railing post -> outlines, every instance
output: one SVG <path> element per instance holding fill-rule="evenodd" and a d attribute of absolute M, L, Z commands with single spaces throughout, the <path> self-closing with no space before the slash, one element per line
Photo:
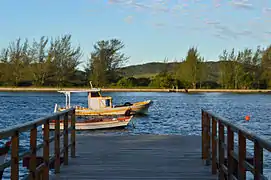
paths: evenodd
<path fill-rule="evenodd" d="M 60 116 L 58 116 L 55 122 L 55 164 L 54 162 L 55 173 L 59 173 L 60 171 Z"/>
<path fill-rule="evenodd" d="M 30 163 L 29 171 L 30 169 L 30 178 L 31 180 L 35 180 L 37 175 L 36 170 L 37 165 L 36 160 L 36 153 L 37 149 L 36 151 L 37 143 L 37 129 L 36 125 L 31 129 L 30 136 L 30 148 L 31 152 Z"/>
<path fill-rule="evenodd" d="M 210 121 L 211 116 L 207 113 L 206 122 L 206 154 L 207 156 L 206 165 L 210 165 L 211 155 L 210 149 L 211 143 L 211 131 L 210 133 L 211 125 L 211 121 L 210 123 L 211 119 Z"/>
<path fill-rule="evenodd" d="M 225 179 L 224 174 L 223 168 L 222 167 L 224 164 L 224 150 L 225 152 L 224 146 L 225 142 L 224 144 L 224 126 L 220 121 L 219 123 L 219 178 L 220 180 L 224 180 Z"/>
<path fill-rule="evenodd" d="M 235 161 L 233 157 L 231 152 L 234 150 L 234 134 L 230 126 L 227 126 L 227 150 L 228 166 L 228 179 L 232 179 L 232 175 L 234 174 L 234 170 L 235 166 L 234 161 Z"/>
<path fill-rule="evenodd" d="M 202 135 L 202 159 L 205 160 L 207 159 L 206 152 L 205 143 L 206 145 L 206 130 L 205 132 L 206 124 L 206 119 L 205 115 L 206 117 L 205 113 L 207 113 L 202 110 L 201 124 L 202 128 L 202 133 L 201 131 Z"/>
<path fill-rule="evenodd" d="M 254 164 L 255 170 L 254 179 L 256 180 L 260 180 L 261 178 L 262 173 L 263 175 L 263 148 L 260 146 L 258 141 L 256 140 L 254 143 Z"/>
<path fill-rule="evenodd" d="M 72 128 L 71 133 L 71 157 L 74 158 L 75 158 L 76 145 L 76 141 L 75 137 L 76 139 L 75 135 L 76 137 L 75 123 L 76 119 L 75 118 L 75 109 L 72 110 L 71 123 L 71 130 Z"/>
<path fill-rule="evenodd" d="M 239 149 L 238 154 L 238 158 L 239 156 L 238 163 L 238 180 L 245 180 L 246 178 L 246 170 L 244 164 L 244 163 L 246 159 L 246 139 L 243 134 L 243 133 L 239 131 L 238 134 L 238 147 L 239 145 L 238 151 Z"/>
<path fill-rule="evenodd" d="M 212 118 L 212 174 L 216 174 L 217 172 L 217 139 L 216 141 L 217 135 L 217 122 L 215 118 L 213 116 Z"/>
<path fill-rule="evenodd" d="M 205 160 L 205 165 L 209 165 L 210 163 L 210 120 L 207 112 L 206 112 L 202 110 L 202 159 Z"/>
<path fill-rule="evenodd" d="M 12 146 L 11 153 L 11 180 L 18 180 L 19 178 L 19 132 L 17 131 L 15 131 L 14 134 L 11 139 L 12 143 L 11 148 Z"/>
<path fill-rule="evenodd" d="M 44 124 L 44 128 L 43 132 L 44 130 L 43 137 L 43 146 L 44 144 L 43 151 L 43 160 L 45 164 L 45 166 L 42 173 L 42 179 L 44 180 L 48 180 L 49 178 L 49 149 L 50 151 L 49 144 L 49 120 L 45 120 L 47 121 Z"/>
<path fill-rule="evenodd" d="M 68 117 L 68 113 L 69 112 L 65 113 L 64 118 L 64 129 L 63 127 L 64 135 L 64 140 L 63 138 L 64 142 L 63 141 L 64 149 L 64 165 L 68 165 L 68 148 L 69 150 L 68 135 L 69 135 L 68 132 L 68 124 L 69 118 L 68 120 L 69 115 Z"/>

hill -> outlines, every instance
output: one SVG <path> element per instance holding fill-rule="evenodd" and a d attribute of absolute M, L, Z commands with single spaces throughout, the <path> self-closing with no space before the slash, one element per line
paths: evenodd
<path fill-rule="evenodd" d="M 154 76 L 166 70 L 169 72 L 176 72 L 176 71 L 182 62 L 172 62 L 168 63 L 156 62 L 150 62 L 152 63 L 148 63 L 137 65 L 133 65 L 121 68 L 121 72 L 126 76 L 131 77 L 137 77 L 135 78 L 144 77 L 149 78 Z M 207 74 L 209 75 L 208 79 L 212 80 L 217 81 L 219 74 L 219 66 L 220 62 L 208 61 L 210 62 L 206 62 L 208 69 L 209 73 Z"/>
<path fill-rule="evenodd" d="M 150 77 L 154 76 L 159 73 L 167 69 L 168 71 L 173 72 L 175 68 L 177 68 L 180 63 L 176 62 L 177 63 L 168 63 L 154 62 L 150 62 L 152 63 L 148 63 L 137 65 L 133 65 L 122 68 L 121 67 L 121 71 L 127 76 L 132 77 Z"/>

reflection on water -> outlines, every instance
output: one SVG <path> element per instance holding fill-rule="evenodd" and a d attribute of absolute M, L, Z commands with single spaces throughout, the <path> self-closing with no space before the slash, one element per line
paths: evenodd
<path fill-rule="evenodd" d="M 200 118 L 201 114 L 201 108 L 207 109 L 227 118 L 231 121 L 260 135 L 267 139 L 271 140 L 271 112 L 271 94 L 242 94 L 220 93 L 195 93 L 191 94 L 177 93 L 153 92 L 110 92 L 102 94 L 109 96 L 113 96 L 113 104 L 122 104 L 126 102 L 132 102 L 141 101 L 149 99 L 153 100 L 153 103 L 149 110 L 149 114 L 145 116 L 137 116 L 132 119 L 132 123 L 125 129 L 111 130 L 85 131 L 80 134 L 110 135 L 145 134 L 171 134 L 194 135 L 199 135 L 201 130 Z M 53 112 L 55 103 L 65 105 L 65 97 L 63 94 L 47 92 L 48 93 L 28 92 L 0 92 L 0 128 L 8 127 L 29 121 L 49 114 Z M 80 105 L 87 106 L 86 93 L 80 93 L 78 94 L 72 94 L 71 102 L 75 105 Z M 29 142 L 25 141 L 29 137 L 29 133 L 25 133 L 21 135 L 20 150 L 23 151 L 29 147 Z M 271 155 L 264 153 L 265 167 L 265 172 L 271 171 Z M 245 121 L 245 115 L 250 115 L 250 121 Z M 253 151 L 252 143 L 250 143 L 249 151 Z M 21 175 L 27 170 L 21 168 Z M 7 176 L 9 169 L 6 169 L 5 176 Z M 40 130 L 39 137 L 41 137 Z"/>

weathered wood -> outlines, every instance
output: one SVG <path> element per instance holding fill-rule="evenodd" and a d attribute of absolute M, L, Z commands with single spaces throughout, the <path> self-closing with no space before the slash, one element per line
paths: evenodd
<path fill-rule="evenodd" d="M 217 122 L 213 117 L 212 122 L 212 157 L 217 157 L 217 139 L 216 141 L 217 135 Z M 212 174 L 216 174 L 217 172 L 217 163 L 216 158 L 212 158 Z"/>
<path fill-rule="evenodd" d="M 58 116 L 61 116 L 67 112 L 68 112 L 75 108 L 70 108 L 72 109 L 63 110 L 65 111 L 55 113 L 52 115 L 35 120 L 25 123 L 24 124 L 15 126 L 1 130 L 0 131 L 0 139 L 8 138 L 14 135 L 15 132 L 19 132 L 17 133 L 29 131 L 31 129 L 35 126 L 39 126 L 45 123 L 46 120 L 51 119 L 57 119 Z"/>
<path fill-rule="evenodd" d="M 68 165 L 68 144 L 69 146 L 68 137 L 68 113 L 65 113 L 64 118 L 64 130 L 63 128 L 64 135 L 64 139 L 63 137 L 64 143 L 63 141 L 64 147 L 63 146 L 64 153 L 64 165 Z"/>
<path fill-rule="evenodd" d="M 60 118 L 59 116 L 55 124 L 55 146 L 54 144 L 55 150 L 55 166 L 54 164 L 55 169 L 55 173 L 59 173 L 60 171 L 60 120 L 59 122 Z"/>
<path fill-rule="evenodd" d="M 228 137 L 226 136 L 224 136 L 225 141 L 224 142 L 225 147 L 227 147 L 227 148 L 224 148 L 224 158 L 225 162 L 228 162 L 228 141 Z M 248 152 L 246 152 L 245 155 L 246 162 L 247 161 L 253 165 L 253 162 L 254 158 L 253 154 L 252 154 Z M 233 148 L 232 152 L 237 155 L 236 156 L 238 159 L 238 154 L 239 150 L 238 143 L 234 143 L 233 141 Z M 219 146 L 219 142 L 218 141 L 217 146 Z M 216 150 L 219 151 L 219 148 Z M 217 157 L 219 160 L 218 154 Z"/>
<path fill-rule="evenodd" d="M 62 179 L 76 180 L 85 179 L 166 179 L 184 179 L 207 180 L 218 179 L 215 175 L 210 174 L 210 170 L 208 166 L 203 166 L 201 158 L 201 137 L 199 136 L 162 135 L 127 135 L 123 136 L 119 135 L 109 136 L 81 135 L 77 135 L 76 141 L 77 145 L 77 157 L 69 160 L 69 165 L 61 167 L 61 172 L 52 176 L 51 180 Z"/>
<path fill-rule="evenodd" d="M 208 134 L 206 134 L 206 129 L 205 131 L 206 125 L 206 116 L 204 111 L 202 110 L 201 122 L 201 126 L 202 128 L 201 132 L 202 144 L 201 142 L 202 146 L 202 159 L 205 160 L 207 159 L 207 155 L 205 146 L 206 142 L 206 139 Z"/>
<path fill-rule="evenodd" d="M 225 143 L 224 136 L 224 127 L 222 123 L 220 121 L 219 124 L 219 138 L 218 136 L 219 142 L 219 152 L 218 150 L 219 154 L 218 152 L 219 158 L 219 179 L 222 180 L 224 179 L 224 173 L 225 175 L 223 168 L 222 168 L 224 164 L 224 154 L 225 150 L 224 145 L 225 144 L 224 141 Z"/>
<path fill-rule="evenodd" d="M 75 158 L 76 145 L 75 140 L 76 136 L 75 138 L 76 134 L 75 125 L 76 119 L 75 114 L 75 110 L 72 111 L 71 120 L 71 129 L 72 127 L 71 134 L 71 157 L 74 158 Z"/>
<path fill-rule="evenodd" d="M 242 133 L 240 131 L 238 134 L 238 146 L 239 150 L 238 157 L 238 180 L 245 180 L 246 178 L 246 171 L 244 163 L 246 159 L 246 140 Z"/>
<path fill-rule="evenodd" d="M 63 143 L 64 155 L 66 159 L 66 165 L 68 158 L 68 148 L 72 145 L 69 142 L 68 127 L 67 129 L 68 119 L 68 114 L 73 115 L 75 114 L 75 109 L 71 108 L 66 110 L 62 112 L 54 113 L 53 115 L 43 118 L 10 128 L 6 129 L 0 131 L 0 139 L 7 138 L 11 138 L 11 160 L 2 165 L 0 173 L 2 177 L 2 172 L 5 167 L 11 166 L 11 179 L 15 180 L 19 179 L 19 159 L 22 158 L 23 160 L 23 166 L 29 168 L 29 174 L 24 178 L 33 179 L 40 179 L 49 180 L 49 169 L 51 165 L 50 161 L 54 161 L 56 158 L 56 172 L 59 172 L 61 162 L 60 153 L 60 138 L 59 117 L 65 115 L 65 122 L 66 126 L 64 136 L 62 141 Z M 28 132 L 30 131 L 30 150 L 19 157 L 19 136 L 20 132 Z M 49 132 L 49 121 L 54 119 L 58 119 L 56 126 L 58 126 L 55 137 L 50 137 Z M 37 127 L 43 125 L 43 144 L 37 146 Z M 54 138 L 56 140 L 54 149 L 56 153 L 50 152 L 50 143 L 53 143 Z M 73 143 L 75 143 L 75 134 L 73 137 Z M 75 154 L 75 147 L 72 152 Z M 74 128 L 70 130 L 75 130 Z"/>
<path fill-rule="evenodd" d="M 231 154 L 232 151 L 234 151 L 234 133 L 232 131 L 230 126 L 228 126 L 227 129 L 227 155 L 226 159 L 227 157 L 228 170 L 228 174 L 227 178 L 230 179 L 232 179 L 232 175 L 233 175 L 236 169 L 235 168 L 236 166 L 235 161 L 232 155 Z"/>
<path fill-rule="evenodd" d="M 211 153 L 210 149 L 211 143 L 211 138 L 210 133 L 211 135 L 211 128 L 210 130 L 211 126 L 211 119 L 210 121 L 211 116 L 207 116 L 209 115 L 207 113 L 206 126 L 206 136 L 207 134 L 206 141 L 206 150 L 207 156 L 206 165 L 209 165 L 211 160 Z"/>
<path fill-rule="evenodd" d="M 250 171 L 254 175 L 254 179 L 265 179 L 263 172 L 263 148 L 271 152 L 271 143 L 248 131 L 236 126 L 228 121 L 227 119 L 218 116 L 208 111 L 202 110 L 202 120 L 210 116 L 212 121 L 217 121 L 219 124 L 219 140 L 218 144 L 219 150 L 213 147 L 211 151 L 217 151 L 215 152 L 211 152 L 212 156 L 212 162 L 214 162 L 214 159 L 216 152 L 218 152 L 217 157 L 218 155 L 219 162 L 217 163 L 217 167 L 219 170 L 219 179 L 233 179 L 234 177 L 240 179 L 246 179 L 246 171 Z M 254 156 L 246 151 L 246 140 L 251 140 L 254 144 Z M 215 127 L 216 122 L 212 122 L 212 132 L 208 134 L 212 135 L 212 139 L 215 139 L 217 135 Z M 228 134 L 225 142 L 221 142 L 224 138 L 224 131 L 222 134 L 222 128 L 227 127 Z M 202 145 L 202 149 L 204 152 L 206 147 L 208 142 L 202 137 L 202 143 L 206 145 Z M 238 144 L 234 144 L 234 132 L 238 134 Z M 212 167 L 212 173 L 216 173 L 216 168 Z M 212 146 L 216 146 L 213 143 L 212 141 Z M 202 121 L 203 124 L 207 122 Z M 206 135 L 206 132 L 202 133 Z M 204 131 L 206 129 L 201 129 Z"/>
<path fill-rule="evenodd" d="M 254 145 L 254 157 L 255 155 L 254 162 L 255 170 L 254 179 L 256 180 L 260 180 L 261 178 L 261 174 L 263 174 L 263 148 L 261 147 L 260 146 L 258 142 L 256 141 Z"/>
<path fill-rule="evenodd" d="M 33 127 L 31 130 L 30 135 L 30 149 L 31 153 L 30 164 L 29 172 L 30 170 L 30 178 L 31 180 L 35 180 L 36 178 L 36 159 L 37 143 L 37 127 Z"/>
<path fill-rule="evenodd" d="M 49 178 L 49 162 L 50 152 L 49 133 L 49 120 L 47 120 L 44 125 L 43 136 L 43 146 L 44 144 L 43 153 L 43 160 L 45 164 L 45 169 L 44 167 L 42 179 L 44 180 L 48 180 Z"/>
<path fill-rule="evenodd" d="M 19 176 L 19 150 L 18 152 L 19 146 L 19 132 L 17 131 L 15 131 L 14 134 L 11 139 L 12 143 L 11 144 L 11 180 L 18 180 Z"/>

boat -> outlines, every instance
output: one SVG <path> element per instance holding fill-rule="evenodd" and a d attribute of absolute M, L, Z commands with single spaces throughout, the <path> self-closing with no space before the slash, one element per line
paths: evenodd
<path fill-rule="evenodd" d="M 79 116 L 85 116 L 90 115 L 88 116 L 99 115 L 123 115 L 127 114 L 127 113 L 132 115 L 139 114 L 147 114 L 149 108 L 153 101 L 149 100 L 144 101 L 140 102 L 137 102 L 133 103 L 127 102 L 121 105 L 113 105 L 112 98 L 113 97 L 106 96 L 102 96 L 100 88 L 93 88 L 91 84 L 91 88 L 89 90 L 85 90 L 63 91 L 59 91 L 57 92 L 65 94 L 66 100 L 66 102 L 65 107 L 61 107 L 56 104 L 55 107 L 55 112 L 59 111 L 63 111 L 71 107 L 72 107 L 70 102 L 72 93 L 87 93 L 88 105 L 88 107 L 78 106 L 74 106 L 76 110 L 76 115 Z"/>
<path fill-rule="evenodd" d="M 113 117 L 107 116 L 109 117 L 104 116 L 100 117 L 96 116 L 92 117 L 87 116 L 83 117 L 77 117 L 75 124 L 75 129 L 78 130 L 99 130 L 104 129 L 121 128 L 126 127 L 129 123 L 133 116 L 131 115 L 129 116 L 125 116 Z M 55 120 L 51 120 L 49 123 L 49 128 L 50 130 L 54 130 L 56 121 Z M 62 130 L 64 129 L 64 125 L 63 120 L 60 120 L 60 130 Z M 69 119 L 68 123 L 68 127 L 72 126 L 71 125 L 71 121 Z M 42 128 L 44 127 L 42 124 Z"/>

